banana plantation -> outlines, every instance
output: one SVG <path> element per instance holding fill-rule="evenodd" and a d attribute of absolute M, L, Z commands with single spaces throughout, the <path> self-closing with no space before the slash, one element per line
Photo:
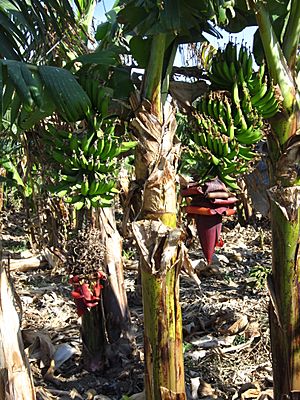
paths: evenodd
<path fill-rule="evenodd" d="M 183 400 L 194 399 L 300 399 L 300 252 L 299 248 L 300 214 L 299 66 L 300 2 L 296 0 L 164 0 L 116 0 L 111 10 L 106 10 L 105 21 L 97 24 L 96 15 L 102 0 L 0 0 L 0 209 L 1 225 L 0 302 L 0 400 L 95 399 Z M 238 37 L 248 27 L 256 28 L 251 46 Z M 218 48 L 207 37 L 219 40 L 229 32 L 231 39 Z M 174 65 L 180 53 L 182 67 Z"/>

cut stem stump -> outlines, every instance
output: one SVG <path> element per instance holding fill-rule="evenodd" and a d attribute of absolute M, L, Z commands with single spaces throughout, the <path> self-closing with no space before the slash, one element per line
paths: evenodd
<path fill-rule="evenodd" d="M 15 307 L 15 303 L 12 289 L 6 272 L 2 266 L 0 266 L 0 400 L 34 400 L 36 399 L 34 386 L 29 364 L 26 356 L 24 350 L 20 327 L 19 317 Z"/>

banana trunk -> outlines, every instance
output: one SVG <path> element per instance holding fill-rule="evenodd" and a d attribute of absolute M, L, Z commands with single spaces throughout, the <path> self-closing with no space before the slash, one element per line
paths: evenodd
<path fill-rule="evenodd" d="M 113 209 L 109 208 L 98 209 L 92 217 L 97 228 L 101 231 L 99 239 L 103 245 L 104 251 L 103 270 L 107 280 L 102 282 L 100 300 L 95 307 L 91 307 L 82 314 L 82 325 L 81 330 L 83 345 L 83 359 L 86 370 L 103 372 L 104 367 L 111 364 L 115 364 L 119 361 L 117 355 L 121 353 L 121 349 L 117 347 L 121 336 L 129 330 L 130 318 L 125 289 L 124 281 L 122 257 L 122 241 L 117 229 Z"/>
<path fill-rule="evenodd" d="M 179 276 L 180 264 L 178 260 L 181 233 L 176 227 L 176 199 L 175 180 L 179 148 L 179 143 L 175 137 L 176 125 L 175 112 L 172 106 L 166 107 L 163 122 L 152 111 L 151 103 L 146 100 L 141 101 L 137 94 L 131 97 L 132 108 L 136 110 L 133 125 L 136 136 L 139 142 L 136 154 L 136 178 L 141 190 L 141 197 L 139 213 L 141 220 L 133 224 L 133 231 L 140 251 L 141 259 L 140 265 L 141 273 L 144 314 L 145 383 L 146 400 L 186 399 L 185 390 L 182 339 L 182 329 L 181 310 L 179 300 Z"/>
<path fill-rule="evenodd" d="M 269 279 L 269 290 L 271 295 L 270 312 L 270 318 L 271 340 L 273 363 L 274 387 L 274 399 L 278 400 L 285 398 L 300 399 L 300 289 L 300 260 L 299 245 L 300 219 L 299 205 L 294 215 L 287 216 L 284 205 L 272 198 L 271 205 L 272 233 L 273 247 L 273 271 L 272 278 Z M 295 199 L 291 198 L 292 192 L 288 191 L 284 196 L 286 196 L 285 200 L 295 204 Z"/>
<path fill-rule="evenodd" d="M 25 353 L 20 325 L 20 320 L 16 308 L 16 299 L 13 293 L 13 289 L 10 282 L 4 267 L 0 264 L 0 399 L 7 399 L 30 400 L 36 400 L 34 385 L 29 363 Z"/>
<path fill-rule="evenodd" d="M 271 182 L 273 186 L 269 190 L 271 206 L 272 241 L 272 276 L 269 280 L 269 289 L 271 297 L 270 313 L 271 340 L 273 363 L 274 385 L 274 399 L 300 399 L 300 286 L 299 282 L 300 270 L 299 236 L 300 232 L 300 191 L 299 156 L 300 152 L 299 127 L 299 91 L 294 78 L 295 72 L 294 68 L 300 33 L 299 22 L 300 12 L 299 1 L 293 0 L 291 4 L 291 12 L 284 28 L 285 34 L 283 42 L 276 34 L 268 9 L 263 1 L 251 2 L 254 9 L 268 67 L 269 73 L 282 97 L 282 108 L 280 113 L 270 120 L 272 134 L 268 136 L 268 143 L 270 159 Z"/>
<path fill-rule="evenodd" d="M 295 124 L 289 126 L 290 134 L 284 133 L 291 138 L 285 143 L 285 150 L 275 164 L 273 158 L 273 185 L 269 190 L 271 206 L 272 241 L 272 275 L 268 283 L 271 300 L 270 307 L 270 324 L 274 382 L 274 400 L 285 398 L 300 399 L 300 275 L 300 253 L 299 246 L 300 224 L 300 190 L 298 172 L 300 143 L 299 136 L 294 134 Z M 281 126 L 286 128 L 286 122 Z M 277 130 L 279 128 L 277 120 Z"/>

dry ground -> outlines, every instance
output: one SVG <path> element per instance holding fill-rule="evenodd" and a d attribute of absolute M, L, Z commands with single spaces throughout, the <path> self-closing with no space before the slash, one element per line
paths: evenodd
<path fill-rule="evenodd" d="M 268 318 L 267 314 L 268 300 L 265 278 L 271 267 L 270 233 L 267 222 L 259 222 L 257 226 L 240 227 L 235 221 L 226 223 L 223 231 L 224 247 L 218 250 L 212 267 L 207 270 L 198 242 L 194 242 L 190 250 L 190 254 L 201 281 L 200 288 L 194 280 L 185 274 L 181 276 L 181 295 L 183 318 L 184 348 L 187 391 L 189 399 L 265 399 L 272 398 L 272 373 L 270 360 Z M 74 304 L 70 296 L 70 288 L 64 270 L 56 271 L 45 268 L 29 272 L 14 272 L 12 276 L 17 294 L 20 298 L 22 306 L 22 325 L 25 343 L 33 343 L 27 350 L 30 360 L 39 399 L 61 399 L 118 400 L 143 390 L 143 351 L 142 338 L 143 317 L 142 308 L 135 294 L 135 280 L 137 275 L 135 253 L 127 250 L 124 254 L 126 285 L 132 320 L 133 353 L 123 357 L 119 365 L 108 368 L 103 376 L 94 375 L 82 369 L 81 360 L 80 322 L 77 318 Z M 3 233 L 3 248 L 13 253 L 20 252 L 27 245 L 22 230 L 23 222 L 10 214 L 7 219 Z M 54 372 L 45 374 L 52 358 L 62 363 Z"/>

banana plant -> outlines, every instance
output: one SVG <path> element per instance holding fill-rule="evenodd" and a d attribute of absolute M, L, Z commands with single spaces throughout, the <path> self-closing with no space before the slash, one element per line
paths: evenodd
<path fill-rule="evenodd" d="M 182 340 L 182 327 L 179 297 L 179 280 L 180 264 L 177 259 L 180 255 L 180 231 L 177 227 L 176 192 L 176 176 L 180 147 L 176 137 L 176 118 L 174 105 L 166 103 L 171 72 L 178 45 L 189 41 L 192 36 L 195 41 L 204 40 L 203 31 L 219 36 L 211 21 L 225 23 L 234 3 L 230 1 L 208 1 L 202 2 L 172 1 L 168 0 L 163 2 L 131 0 L 117 2 L 121 7 L 116 20 L 122 24 L 124 32 L 132 35 L 129 45 L 130 51 L 138 66 L 145 69 L 141 90 L 130 97 L 130 103 L 135 115 L 131 124 L 138 142 L 135 163 L 136 179 L 140 186 L 140 200 L 139 221 L 133 224 L 133 230 L 141 255 L 140 260 L 144 314 L 145 389 L 147 400 L 159 400 L 173 398 L 186 399 L 185 391 Z"/>
<path fill-rule="evenodd" d="M 271 132 L 267 137 L 269 150 L 271 187 L 268 191 L 271 205 L 271 216 L 273 251 L 272 275 L 268 278 L 268 286 L 271 299 L 270 306 L 270 319 L 274 382 L 274 395 L 276 400 L 287 398 L 300 399 L 300 354 L 299 313 L 300 309 L 299 294 L 299 259 L 300 208 L 299 189 L 300 178 L 299 169 L 299 151 L 300 147 L 299 132 L 299 72 L 297 65 L 300 30 L 299 22 L 300 14 L 300 3 L 296 0 L 274 0 L 266 2 L 259 0 L 252 0 L 248 2 L 237 1 L 237 17 L 230 22 L 228 30 L 237 31 L 242 30 L 247 24 L 256 23 L 258 28 L 255 38 L 255 54 L 257 62 L 261 63 L 265 60 L 268 76 L 273 85 L 280 102 L 279 112 L 272 116 L 265 116 L 271 128 Z"/>
<path fill-rule="evenodd" d="M 94 123 L 98 120 L 102 127 L 108 122 L 103 120 L 114 111 L 107 110 L 111 99 L 124 77 L 124 71 L 120 66 L 118 53 L 99 49 L 91 54 L 87 47 L 87 33 L 96 1 L 92 0 L 56 0 L 47 2 L 47 7 L 39 1 L 28 1 L 8 0 L 1 3 L 0 36 L 5 38 L 0 45 L 0 131 L 18 135 L 25 130 L 33 133 L 46 131 L 53 152 L 51 153 L 52 163 L 67 189 L 65 193 L 78 210 L 81 206 L 98 206 L 109 205 L 115 192 L 115 179 L 104 181 L 109 174 L 114 178 L 112 169 L 114 165 L 113 157 L 134 147 L 135 143 L 128 144 L 114 138 L 107 138 Z M 107 248 L 115 248 L 115 253 L 110 258 L 107 254 L 102 266 L 107 269 L 108 283 L 103 298 L 105 313 L 106 330 L 101 330 L 105 324 L 94 324 L 103 311 L 99 304 L 98 313 L 84 313 L 82 334 L 86 339 L 83 354 L 87 367 L 98 367 L 94 360 L 101 360 L 100 364 L 105 365 L 107 338 L 116 342 L 120 336 L 128 327 L 128 311 L 122 271 L 121 242 L 116 229 L 113 210 L 101 209 L 99 213 L 102 219 L 100 226 L 106 232 L 101 239 Z M 51 124 L 56 127 L 63 127 L 64 134 L 52 136 L 48 129 Z M 77 174 L 81 179 L 80 188 L 75 185 L 73 167 L 77 169 Z M 81 134 L 69 137 L 67 133 L 79 130 Z M 68 169 L 62 173 L 62 164 L 66 159 Z M 23 34 L 29 41 L 24 40 L 20 46 Z M 74 153 L 69 151 L 74 145 Z M 124 90 L 122 95 L 127 96 Z"/>

